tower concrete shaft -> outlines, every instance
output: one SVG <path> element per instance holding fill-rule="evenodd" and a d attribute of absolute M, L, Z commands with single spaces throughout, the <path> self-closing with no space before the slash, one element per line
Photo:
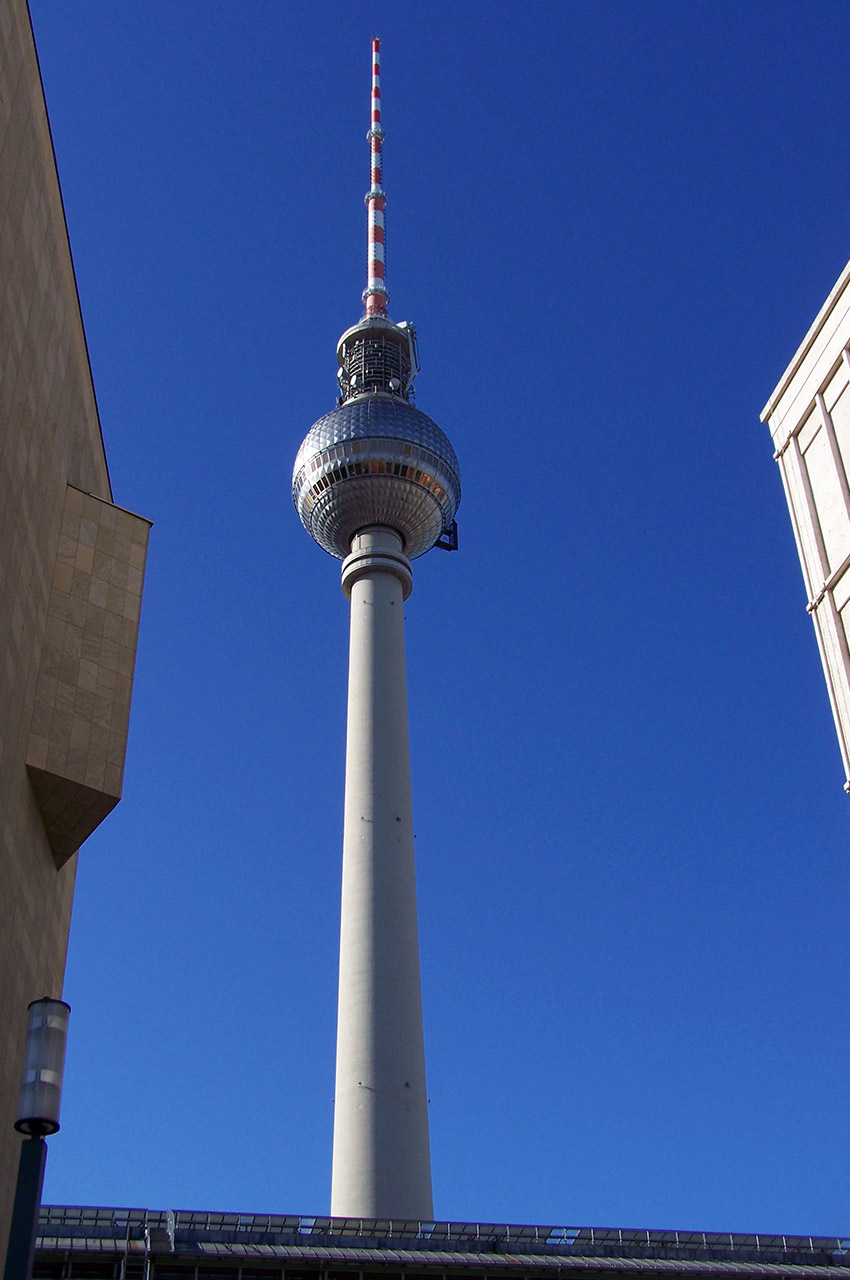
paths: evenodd
<path fill-rule="evenodd" d="M 412 587 L 411 565 L 404 555 L 402 538 L 391 528 L 373 526 L 356 533 L 342 568 L 343 591 L 350 598 L 351 614 L 337 1054 L 331 1214 L 335 1216 L 429 1220 L 433 1214 L 421 996 L 409 754 L 403 608 Z"/>

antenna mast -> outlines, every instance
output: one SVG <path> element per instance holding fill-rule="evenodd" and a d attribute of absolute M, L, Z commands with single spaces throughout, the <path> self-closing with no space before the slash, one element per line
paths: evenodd
<path fill-rule="evenodd" d="M 349 682 L 331 1215 L 338 1218 L 429 1222 L 433 1216 L 427 1095 L 422 1014 L 404 644 L 404 603 L 412 588 L 411 561 L 435 546 L 456 547 L 454 518 L 462 495 L 456 452 L 440 427 L 411 403 L 409 390 L 418 367 L 414 326 L 389 320 L 385 282 L 380 69 L 380 41 L 372 41 L 371 124 L 369 131 L 371 183 L 368 193 L 368 270 L 363 316 L 337 343 L 339 394 L 336 408 L 318 420 L 305 437 L 295 461 L 292 494 L 300 518 L 316 542 L 342 562 L 342 589 L 350 604 Z"/>
<path fill-rule="evenodd" d="M 376 37 L 372 43 L 371 125 L 367 135 L 371 154 L 371 186 L 366 198 L 368 213 L 368 245 L 367 286 L 363 293 L 366 315 L 386 317 L 389 295 L 385 285 L 385 221 L 386 199 L 382 184 L 382 145 L 385 135 L 381 122 L 380 53 L 380 39 Z"/>

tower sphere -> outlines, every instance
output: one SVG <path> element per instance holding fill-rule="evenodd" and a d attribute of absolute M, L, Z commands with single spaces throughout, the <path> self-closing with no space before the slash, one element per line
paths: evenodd
<path fill-rule="evenodd" d="M 453 447 L 439 426 L 406 399 L 415 368 L 415 339 L 411 329 L 382 318 L 366 318 L 341 337 L 338 351 L 342 403 L 315 423 L 298 450 L 293 473 L 293 501 L 302 523 L 318 544 L 340 560 L 349 555 L 351 540 L 357 531 L 372 524 L 394 528 L 403 539 L 404 554 L 411 560 L 428 551 L 454 520 L 461 494 L 458 463 Z"/>
<path fill-rule="evenodd" d="M 349 670 L 337 1046 L 331 1213 L 336 1218 L 429 1221 L 433 1206 L 419 955 L 404 642 L 404 604 L 413 585 L 410 561 L 436 545 L 457 549 L 456 513 L 461 494 L 457 457 L 443 430 L 411 403 L 411 386 L 419 369 L 414 326 L 390 320 L 385 275 L 385 194 L 382 183 L 380 40 L 372 41 L 371 127 L 368 134 L 371 182 L 366 198 L 368 226 L 367 274 L 363 316 L 337 343 L 338 406 L 312 425 L 295 459 L 292 489 L 294 505 L 305 528 L 322 548 L 342 561 L 341 587 L 350 605 Z"/>

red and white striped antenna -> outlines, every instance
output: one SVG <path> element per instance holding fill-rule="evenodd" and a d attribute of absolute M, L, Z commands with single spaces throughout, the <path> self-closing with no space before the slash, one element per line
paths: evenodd
<path fill-rule="evenodd" d="M 381 123 L 380 54 L 380 40 L 376 36 L 372 43 L 371 127 L 367 135 L 371 153 L 371 186 L 366 198 L 368 213 L 368 245 L 367 286 L 363 293 L 366 315 L 386 317 L 389 294 L 385 286 L 385 221 L 386 199 L 382 184 L 382 144 L 385 135 Z"/>

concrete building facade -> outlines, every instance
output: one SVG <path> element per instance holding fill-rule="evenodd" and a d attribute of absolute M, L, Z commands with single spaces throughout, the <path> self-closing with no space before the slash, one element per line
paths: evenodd
<path fill-rule="evenodd" d="M 814 623 L 845 770 L 845 790 L 850 791 L 850 478 L 850 263 L 847 264 L 760 416 L 769 427 L 782 477 L 801 564 L 807 597 L 807 607 Z"/>
<path fill-rule="evenodd" d="M 0 853 L 0 1264 L 5 1250 L 19 1147 L 14 1128 L 28 1002 L 46 995 L 61 997 L 78 848 L 120 799 L 149 522 L 113 504 L 51 138 L 26 0 L 5 0 L 0 6 Z"/>

